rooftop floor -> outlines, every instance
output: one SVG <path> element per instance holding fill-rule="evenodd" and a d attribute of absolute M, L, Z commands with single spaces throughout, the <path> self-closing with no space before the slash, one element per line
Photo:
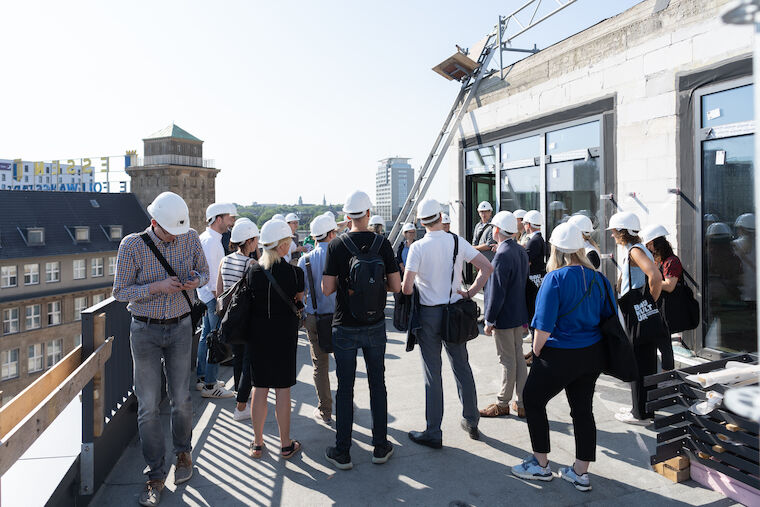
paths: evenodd
<path fill-rule="evenodd" d="M 675 484 L 653 472 L 647 463 L 655 447 L 655 433 L 649 429 L 629 426 L 615 420 L 613 414 L 631 402 L 628 386 L 608 377 L 599 378 L 593 405 L 598 428 L 597 460 L 590 468 L 593 491 L 583 494 L 561 479 L 539 483 L 523 481 L 510 475 L 510 467 L 520 462 L 531 451 L 526 422 L 513 416 L 480 420 L 481 441 L 472 441 L 459 426 L 461 410 L 451 369 L 444 365 L 445 416 L 443 425 L 444 449 L 434 450 L 412 443 L 407 437 L 408 430 L 424 428 L 424 390 L 419 352 L 405 353 L 405 334 L 395 332 L 389 322 L 386 358 L 389 438 L 395 447 L 395 455 L 385 465 L 372 465 L 369 399 L 363 362 L 359 359 L 355 395 L 356 409 L 352 451 L 353 471 L 335 470 L 324 458 L 325 447 L 334 444 L 334 429 L 318 422 L 312 416 L 316 403 L 308 344 L 304 334 L 299 335 L 298 360 L 298 383 L 292 390 L 293 415 L 290 434 L 303 443 L 303 452 L 288 461 L 281 459 L 272 398 L 265 430 L 266 453 L 260 461 L 248 457 L 248 445 L 252 438 L 251 421 L 237 422 L 233 420 L 234 399 L 208 400 L 193 390 L 194 416 L 193 451 L 195 474 L 189 482 L 175 487 L 171 470 L 162 499 L 161 506 L 184 505 L 383 505 L 401 502 L 414 505 L 608 505 L 679 505 L 722 506 L 735 503 L 691 481 Z M 134 505 L 145 479 L 139 441 L 134 439 L 93 500 L 93 505 Z M 481 407 L 495 400 L 501 373 L 491 338 L 482 335 L 468 345 Z M 574 442 L 567 400 L 560 394 L 548 404 L 552 444 L 551 463 L 554 470 L 574 462 Z M 161 410 L 165 421 L 167 449 L 171 450 L 167 407 Z M 221 368 L 220 378 L 231 378 L 231 368 Z M 330 372 L 333 392 L 337 386 L 334 371 Z"/>

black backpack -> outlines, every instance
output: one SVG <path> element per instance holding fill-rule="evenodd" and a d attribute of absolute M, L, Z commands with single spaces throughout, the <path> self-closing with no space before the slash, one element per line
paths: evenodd
<path fill-rule="evenodd" d="M 349 273 L 347 281 L 347 302 L 351 315 L 358 321 L 365 324 L 374 324 L 384 319 L 384 311 L 387 297 L 385 275 L 385 264 L 379 252 L 384 240 L 383 236 L 375 234 L 374 239 L 368 251 L 362 252 L 351 239 L 348 234 L 342 234 L 339 238 L 352 255 L 349 262 Z"/>

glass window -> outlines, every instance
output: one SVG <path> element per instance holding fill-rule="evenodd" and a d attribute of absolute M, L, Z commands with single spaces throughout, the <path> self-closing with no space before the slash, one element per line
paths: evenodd
<path fill-rule="evenodd" d="M 44 344 L 40 343 L 38 344 L 30 345 L 28 348 L 28 372 L 31 373 L 40 371 L 44 369 Z"/>
<path fill-rule="evenodd" d="M 32 285 L 39 284 L 39 264 L 24 264 L 24 285 Z"/>
<path fill-rule="evenodd" d="M 73 261 L 73 279 L 82 279 L 86 278 L 86 265 L 84 259 L 78 259 Z"/>
<path fill-rule="evenodd" d="M 16 333 L 19 331 L 19 312 L 18 308 L 8 308 L 3 310 L 3 334 L 7 334 Z"/>
<path fill-rule="evenodd" d="M 116 269 L 116 261 L 117 257 L 115 256 L 111 256 L 109 257 L 108 258 L 108 275 L 111 276 L 115 275 Z"/>
<path fill-rule="evenodd" d="M 80 334 L 75 337 L 75 341 L 74 346 L 77 347 L 81 345 L 82 341 L 82 334 Z"/>
<path fill-rule="evenodd" d="M 100 277 L 104 276 L 104 262 L 103 258 L 91 258 L 91 277 Z"/>
<path fill-rule="evenodd" d="M 48 326 L 61 324 L 61 301 L 55 301 L 47 303 L 48 319 Z"/>
<path fill-rule="evenodd" d="M 56 261 L 57 262 L 46 262 L 46 283 L 56 282 L 60 281 L 60 262 Z"/>
<path fill-rule="evenodd" d="M 75 237 L 76 241 L 79 241 L 84 242 L 89 241 L 89 227 L 75 227 Z"/>
<path fill-rule="evenodd" d="M 466 168 L 473 168 L 490 166 L 496 164 L 496 146 L 490 146 L 488 147 L 483 147 L 468 151 L 465 154 L 465 162 Z"/>
<path fill-rule="evenodd" d="M 0 269 L 0 287 L 4 288 L 15 287 L 17 284 L 17 266 L 2 266 Z"/>
<path fill-rule="evenodd" d="M 81 320 L 81 312 L 87 308 L 87 299 L 86 295 L 81 297 L 74 297 L 74 320 L 77 321 Z"/>
<path fill-rule="evenodd" d="M 40 328 L 41 324 L 41 304 L 36 304 L 34 305 L 27 305 L 25 308 L 25 329 L 28 330 Z"/>
<path fill-rule="evenodd" d="M 9 350 L 0 351 L 0 379 L 5 380 L 15 378 L 19 376 L 18 364 L 19 348 Z"/>
<path fill-rule="evenodd" d="M 540 136 L 534 136 L 507 142 L 500 145 L 501 159 L 502 164 L 509 166 L 520 161 L 526 161 L 525 165 L 534 165 L 533 158 L 540 156 Z"/>
<path fill-rule="evenodd" d="M 547 177 L 546 175 L 548 211 L 546 218 L 547 236 L 557 225 L 566 221 L 572 214 L 583 214 L 591 218 L 595 230 L 592 237 L 598 245 L 600 239 L 599 234 L 601 217 L 599 213 L 600 197 L 600 165 L 598 157 L 587 160 L 577 160 L 547 164 Z"/>
<path fill-rule="evenodd" d="M 47 357 L 46 365 L 48 368 L 54 365 L 62 359 L 62 339 L 47 341 L 47 352 L 46 359 Z"/>
<path fill-rule="evenodd" d="M 122 237 L 122 226 L 110 226 L 110 236 L 111 240 L 117 241 L 121 239 Z"/>
<path fill-rule="evenodd" d="M 600 139 L 600 121 L 596 121 L 566 128 L 549 132 L 546 135 L 546 152 L 548 155 L 589 148 L 599 147 L 601 142 Z"/>
<path fill-rule="evenodd" d="M 93 305 L 95 305 L 101 302 L 107 297 L 102 294 L 96 294 L 94 295 L 93 296 Z"/>
<path fill-rule="evenodd" d="M 500 209 L 505 210 L 513 211 L 517 209 L 523 209 L 527 210 L 540 208 L 540 167 L 536 166 L 516 169 L 501 170 L 500 201 Z"/>
<path fill-rule="evenodd" d="M 754 116 L 754 112 L 753 85 L 744 86 L 702 96 L 701 105 L 701 122 L 703 128 L 729 124 L 753 120 Z"/>
<path fill-rule="evenodd" d="M 44 229 L 40 228 L 33 228 L 27 230 L 27 242 L 29 246 L 38 245 L 44 245 Z"/>

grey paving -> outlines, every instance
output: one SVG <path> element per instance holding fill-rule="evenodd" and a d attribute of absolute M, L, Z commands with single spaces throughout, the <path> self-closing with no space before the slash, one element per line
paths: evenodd
<path fill-rule="evenodd" d="M 461 410 L 451 369 L 444 365 L 445 416 L 443 450 L 431 450 L 408 441 L 407 431 L 424 428 L 424 394 L 419 351 L 405 352 L 405 335 L 393 331 L 389 323 L 386 372 L 389 400 L 389 437 L 396 448 L 393 458 L 385 465 L 372 465 L 369 402 L 365 370 L 360 359 L 355 390 L 356 411 L 352 455 L 354 470 L 337 471 L 324 460 L 324 447 L 334 444 L 334 430 L 311 417 L 317 400 L 311 381 L 312 371 L 306 336 L 300 335 L 298 351 L 299 371 L 297 384 L 292 390 L 292 435 L 304 444 L 303 453 L 289 461 L 280 459 L 273 397 L 265 430 L 268 450 L 260 461 L 249 458 L 246 449 L 252 437 L 250 422 L 239 423 L 232 420 L 233 400 L 206 400 L 193 390 L 195 477 L 177 488 L 170 472 L 161 505 L 375 505 L 402 504 L 439 506 L 482 505 L 682 505 L 723 506 L 735 503 L 691 481 L 676 485 L 650 470 L 647 459 L 655 447 L 655 433 L 645 428 L 629 426 L 616 421 L 612 415 L 631 401 L 627 386 L 606 376 L 599 379 L 595 399 L 595 412 L 598 428 L 598 459 L 590 468 L 593 491 L 583 494 L 561 479 L 539 484 L 516 479 L 508 471 L 531 451 L 525 421 L 512 417 L 481 420 L 482 440 L 473 442 L 459 426 Z M 144 462 L 136 439 L 127 449 L 94 500 L 93 505 L 134 505 L 142 485 Z M 481 406 L 494 401 L 501 376 L 491 338 L 482 335 L 468 345 Z M 549 403 L 552 449 L 550 458 L 553 469 L 573 463 L 574 443 L 568 405 L 562 393 Z M 221 369 L 222 379 L 232 377 L 231 368 Z M 166 421 L 168 449 L 168 406 L 162 412 Z M 330 372 L 333 392 L 336 386 L 334 372 Z"/>

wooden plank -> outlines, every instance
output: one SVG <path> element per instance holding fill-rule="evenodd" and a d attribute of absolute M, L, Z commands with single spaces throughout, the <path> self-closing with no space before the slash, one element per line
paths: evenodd
<path fill-rule="evenodd" d="M 0 408 L 0 440 L 7 434 L 43 400 L 67 377 L 81 364 L 81 344 L 21 392 L 6 405 Z"/>
<path fill-rule="evenodd" d="M 4 474 L 23 454 L 52 422 L 78 394 L 93 377 L 96 371 L 102 368 L 111 355 L 113 340 L 112 336 L 91 355 L 73 372 L 67 377 L 33 410 L 0 441 L 0 477 Z"/>
<path fill-rule="evenodd" d="M 104 365 L 93 375 L 93 435 L 97 438 L 102 434 L 104 425 L 104 408 L 105 386 Z M 99 348 L 105 341 L 105 313 L 101 313 L 94 316 L 93 323 L 94 349 Z"/>

